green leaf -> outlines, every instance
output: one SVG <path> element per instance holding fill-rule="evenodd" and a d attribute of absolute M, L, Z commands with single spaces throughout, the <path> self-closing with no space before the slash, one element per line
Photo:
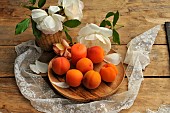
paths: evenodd
<path fill-rule="evenodd" d="M 69 20 L 63 23 L 66 27 L 73 28 L 78 26 L 82 23 L 80 21 L 76 19 L 71 19 L 73 20 Z"/>
<path fill-rule="evenodd" d="M 43 7 L 46 2 L 46 0 L 39 0 L 38 5 L 39 8 Z"/>
<path fill-rule="evenodd" d="M 63 26 L 63 30 L 64 32 L 68 32 L 69 31 L 66 26 Z"/>
<path fill-rule="evenodd" d="M 119 12 L 117 11 L 114 15 L 113 22 L 113 26 L 115 26 L 119 18 Z"/>
<path fill-rule="evenodd" d="M 16 25 L 15 32 L 16 36 L 18 34 L 20 34 L 26 30 L 29 26 L 30 20 L 30 18 L 28 18 L 21 21 L 21 22 Z"/>
<path fill-rule="evenodd" d="M 106 25 L 111 26 L 111 22 L 107 20 L 105 21 L 106 23 Z"/>
<path fill-rule="evenodd" d="M 105 27 L 106 25 L 106 21 L 104 20 L 100 23 L 100 27 Z"/>
<path fill-rule="evenodd" d="M 31 19 L 32 25 L 32 30 L 35 37 L 39 39 L 40 37 L 41 39 L 41 31 L 36 28 L 36 24 L 37 25 L 35 21 Z"/>
<path fill-rule="evenodd" d="M 68 40 L 73 44 L 71 36 L 68 34 L 68 31 L 65 31 L 65 34 Z"/>
<path fill-rule="evenodd" d="M 36 9 L 38 9 L 38 7 L 30 6 L 22 6 L 24 7 L 31 10 Z"/>
<path fill-rule="evenodd" d="M 36 2 L 36 0 L 29 0 L 31 3 L 32 4 L 34 5 Z"/>
<path fill-rule="evenodd" d="M 116 44 L 120 44 L 120 40 L 118 32 L 114 29 L 113 30 L 112 34 L 113 38 L 113 42 L 118 43 Z"/>
<path fill-rule="evenodd" d="M 112 12 L 108 12 L 105 18 L 108 18 L 114 15 L 114 13 Z"/>

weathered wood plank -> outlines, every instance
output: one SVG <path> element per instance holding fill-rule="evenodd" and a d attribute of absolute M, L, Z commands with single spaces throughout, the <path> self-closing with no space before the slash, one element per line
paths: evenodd
<path fill-rule="evenodd" d="M 35 39 L 33 35 L 32 36 L 32 32 L 31 28 L 28 29 L 23 33 L 19 35 L 14 35 L 15 31 L 15 26 L 19 21 L 20 23 L 21 19 L 12 19 L 14 20 L 8 19 L 4 19 L 0 20 L 0 36 L 1 34 L 0 41 L 0 45 L 16 45 L 28 40 L 33 39 Z M 121 44 L 126 44 L 132 39 L 136 36 L 137 36 L 142 33 L 148 30 L 154 26 L 155 25 L 149 25 L 151 24 L 146 25 L 142 25 L 138 26 L 133 24 L 134 25 L 128 25 L 123 28 L 119 29 L 118 31 L 120 35 L 121 40 Z M 166 44 L 165 32 L 164 31 L 163 26 L 159 32 L 159 33 L 155 42 L 155 44 Z M 71 34 L 73 38 L 77 37 L 78 32 L 80 28 L 84 26 L 86 24 L 85 21 L 82 25 L 77 28 L 73 29 L 72 30 L 70 33 Z M 137 21 L 136 23 L 138 23 Z"/>
<path fill-rule="evenodd" d="M 150 54 L 150 63 L 146 68 L 144 72 L 144 76 L 169 76 L 170 74 L 170 70 L 169 59 L 170 61 L 169 57 L 167 45 L 153 45 L 152 50 Z M 120 45 L 116 45 L 118 46 L 113 46 L 113 49 L 117 51 L 116 52 L 120 53 L 122 56 L 122 58 L 123 60 L 126 54 L 127 49 L 125 45 L 124 46 Z"/>
<path fill-rule="evenodd" d="M 38 112 L 31 106 L 30 102 L 21 95 L 16 85 L 13 72 L 13 66 L 16 55 L 14 49 L 14 45 L 20 44 L 20 43 L 34 38 L 30 27 L 25 33 L 15 36 L 14 33 L 15 25 L 27 16 L 25 15 L 30 14 L 30 11 L 19 7 L 20 2 L 26 0 L 0 0 L 0 112 L 6 113 L 9 112 Z M 82 20 L 82 25 L 72 31 L 71 35 L 76 38 L 78 30 L 82 27 L 87 23 L 94 23 L 99 25 L 105 15 L 109 11 L 114 11 L 119 10 L 120 14 L 121 14 L 120 19 L 117 23 L 122 24 L 126 27 L 117 30 L 120 34 L 122 44 L 127 44 L 131 39 L 158 24 L 164 24 L 165 21 L 170 21 L 170 4 L 169 0 L 107 0 L 103 1 L 99 0 L 93 0 L 89 2 L 88 0 L 83 0 L 85 7 L 84 11 L 84 16 Z M 122 113 L 130 113 L 135 111 L 144 112 L 149 108 L 155 111 L 162 104 L 170 104 L 170 98 L 168 97 L 170 94 L 170 78 L 146 78 L 143 82 L 137 99 L 132 107 L 128 110 L 123 110 Z M 164 76 L 169 77 L 170 73 L 169 57 L 168 54 L 165 35 L 164 28 L 162 27 L 156 39 L 155 44 L 165 44 L 163 45 L 154 45 L 152 51 L 150 55 L 151 63 L 144 72 L 144 76 Z M 124 57 L 126 50 L 126 45 L 117 45 L 112 47 Z M 120 88 L 117 93 L 127 90 L 127 78 L 125 80 Z M 49 6 L 51 4 L 57 4 L 57 1 L 47 0 L 46 6 Z M 11 76 L 13 78 L 7 78 Z"/>
<path fill-rule="evenodd" d="M 128 110 L 124 110 L 120 113 L 130 113 L 134 111 L 138 111 L 142 113 L 146 111 L 145 110 L 149 108 L 153 110 L 155 110 L 162 104 L 170 104 L 170 97 L 169 99 L 170 91 L 170 79 L 168 78 L 145 78 L 141 86 L 139 93 L 135 102 L 133 106 Z M 5 110 L 9 112 L 37 112 L 31 105 L 29 101 L 23 97 L 19 91 L 18 86 L 17 88 L 16 82 L 14 78 L 0 78 L 0 111 Z M 125 79 L 121 85 L 117 93 L 119 93 L 127 90 L 127 79 Z M 15 105 L 17 102 L 17 106 Z"/>
<path fill-rule="evenodd" d="M 150 1 L 143 1 L 129 0 L 123 1 L 125 0 L 114 1 L 106 0 L 104 4 L 101 0 L 94 0 L 89 2 L 88 0 L 84 0 L 85 7 L 83 13 L 84 11 L 84 16 L 82 20 L 82 25 L 71 32 L 71 35 L 76 38 L 78 30 L 82 27 L 87 23 L 94 23 L 99 24 L 102 20 L 107 12 L 110 11 L 114 11 L 119 10 L 121 15 L 118 23 L 123 24 L 125 27 L 118 30 L 120 34 L 122 44 L 127 44 L 131 39 L 149 29 L 154 26 L 158 24 L 162 24 L 166 21 L 170 20 L 170 3 L 168 0 L 156 2 Z M 19 6 L 19 5 L 22 0 L 15 1 L 11 0 L 3 0 L 1 1 L 0 2 L 0 18 L 1 16 L 0 23 L 0 35 L 1 33 L 0 41 L 0 45 L 16 45 L 22 42 L 30 39 L 34 39 L 34 37 L 32 34 L 31 28 L 27 30 L 24 34 L 16 36 L 14 34 L 15 25 L 19 22 L 24 18 L 28 16 L 25 15 L 30 14 L 30 11 L 26 10 Z M 162 28 L 155 43 L 158 44 L 166 44 L 165 34 L 163 28 Z M 57 4 L 57 2 L 55 1 L 47 1 L 46 7 L 47 6 L 51 4 Z M 100 14 L 101 15 L 96 15 L 96 14 Z"/>
<path fill-rule="evenodd" d="M 150 55 L 151 61 L 150 65 L 148 66 L 144 72 L 144 76 L 169 76 L 170 74 L 169 59 L 167 46 L 165 45 L 154 45 L 152 51 Z M 14 51 L 14 46 L 0 46 L 0 77 L 5 77 L 14 76 L 14 71 L 13 67 L 16 56 L 15 49 Z M 117 52 L 121 54 L 122 58 L 124 59 L 126 52 L 127 49 L 125 45 L 116 45 L 112 47 L 114 48 L 113 49 L 117 51 Z"/>
<path fill-rule="evenodd" d="M 23 112 L 32 113 L 36 112 L 38 113 L 38 111 L 34 109 L 33 108 L 30 103 L 30 101 L 23 97 L 20 92 L 16 84 L 15 79 L 16 78 L 0 78 L 0 99 L 1 97 L 0 102 L 0 112 L 7 113 L 15 112 L 16 113 Z M 17 106 L 16 104 L 17 102 Z"/>
<path fill-rule="evenodd" d="M 168 78 L 145 78 L 142 84 L 138 95 L 136 100 L 135 100 L 134 104 L 130 109 L 126 110 L 124 110 L 121 112 L 119 113 L 131 113 L 135 111 L 139 111 L 141 113 L 145 113 L 147 109 L 151 109 L 152 110 L 157 111 L 160 105 L 164 104 L 167 105 L 165 104 L 170 104 L 170 97 L 169 99 L 170 91 L 170 79 Z"/>
<path fill-rule="evenodd" d="M 15 54 L 14 46 L 0 46 L 0 77 L 14 76 L 14 70 L 13 72 L 14 68 L 14 61 L 16 57 L 16 52 Z"/>

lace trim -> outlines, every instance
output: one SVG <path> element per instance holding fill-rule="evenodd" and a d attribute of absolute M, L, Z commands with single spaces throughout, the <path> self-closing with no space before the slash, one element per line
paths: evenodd
<path fill-rule="evenodd" d="M 128 64 L 129 64 L 126 70 L 126 75 L 128 78 L 128 91 L 124 92 L 120 94 L 115 94 L 109 97 L 104 100 L 96 101 L 88 103 L 81 103 L 73 101 L 66 99 L 55 93 L 53 91 L 48 85 L 43 78 L 39 75 L 33 74 L 29 68 L 29 64 L 33 63 L 41 56 L 42 52 L 40 48 L 36 46 L 34 41 L 33 40 L 25 42 L 15 47 L 18 57 L 16 58 L 14 67 L 15 73 L 16 82 L 23 96 L 29 100 L 34 108 L 42 112 L 47 112 L 51 113 L 55 112 L 62 113 L 83 113 L 100 112 L 104 113 L 109 112 L 116 113 L 122 110 L 123 109 L 127 109 L 131 107 L 132 106 L 140 88 L 141 83 L 143 79 L 143 75 L 142 70 L 143 69 L 150 63 L 149 56 L 150 51 L 160 28 L 160 24 L 133 39 L 132 40 L 128 45 L 128 49 L 125 60 L 124 62 Z"/>

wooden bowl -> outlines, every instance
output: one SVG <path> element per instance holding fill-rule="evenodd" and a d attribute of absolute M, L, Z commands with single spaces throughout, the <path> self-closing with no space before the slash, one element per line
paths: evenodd
<path fill-rule="evenodd" d="M 53 84 L 52 83 L 53 82 L 61 82 L 65 81 L 65 78 L 63 77 L 59 77 L 55 74 L 54 73 L 52 69 L 52 60 L 51 60 L 48 67 L 48 76 L 50 81 L 53 87 L 61 94 L 65 97 L 69 99 L 71 99 L 77 101 L 83 102 L 87 102 L 95 100 L 98 100 L 111 95 L 116 92 L 118 88 L 122 82 L 124 78 L 125 72 L 124 68 L 122 63 L 120 63 L 116 66 L 118 70 L 118 74 L 113 82 L 109 83 L 107 83 L 102 81 L 99 87 L 95 89 L 89 89 L 85 88 L 82 84 L 78 87 L 74 88 L 74 87 L 65 88 L 61 88 Z M 103 61 L 104 62 L 94 65 L 94 70 L 99 72 L 100 68 L 106 63 Z"/>

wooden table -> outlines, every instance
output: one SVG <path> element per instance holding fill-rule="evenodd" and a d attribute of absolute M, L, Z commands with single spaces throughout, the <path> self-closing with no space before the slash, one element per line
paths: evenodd
<path fill-rule="evenodd" d="M 74 30 L 71 34 L 72 36 L 76 36 L 78 30 L 87 23 L 92 23 L 99 24 L 102 20 L 108 11 L 114 11 L 119 10 L 121 15 L 118 23 L 124 25 L 125 27 L 118 30 L 121 38 L 121 45 L 113 45 L 113 48 L 118 52 L 124 57 L 127 49 L 126 45 L 131 39 L 158 24 L 162 24 L 162 28 L 159 32 L 154 45 L 150 54 L 151 62 L 144 72 L 145 79 L 142 83 L 138 96 L 133 105 L 130 109 L 121 111 L 121 113 L 130 113 L 136 111 L 138 111 L 142 113 L 146 111 L 146 109 L 157 110 L 161 104 L 170 104 L 170 71 L 169 58 L 164 28 L 163 25 L 165 21 L 170 21 L 170 4 L 169 0 L 103 0 L 84 0 L 85 7 L 84 10 L 84 16 L 82 21 L 82 25 Z M 31 105 L 29 101 L 22 96 L 16 84 L 14 73 L 14 62 L 16 55 L 14 48 L 17 45 L 23 42 L 35 38 L 32 34 L 31 27 L 24 33 L 15 37 L 14 33 L 15 25 L 27 16 L 25 15 L 31 13 L 27 10 L 19 7 L 19 3 L 23 0 L 0 0 L 0 112 L 6 113 L 9 112 L 38 112 Z M 117 93 L 127 90 L 127 80 L 126 77 L 122 84 Z M 56 0 L 51 1 L 47 0 L 48 4 L 46 5 L 55 3 Z"/>

